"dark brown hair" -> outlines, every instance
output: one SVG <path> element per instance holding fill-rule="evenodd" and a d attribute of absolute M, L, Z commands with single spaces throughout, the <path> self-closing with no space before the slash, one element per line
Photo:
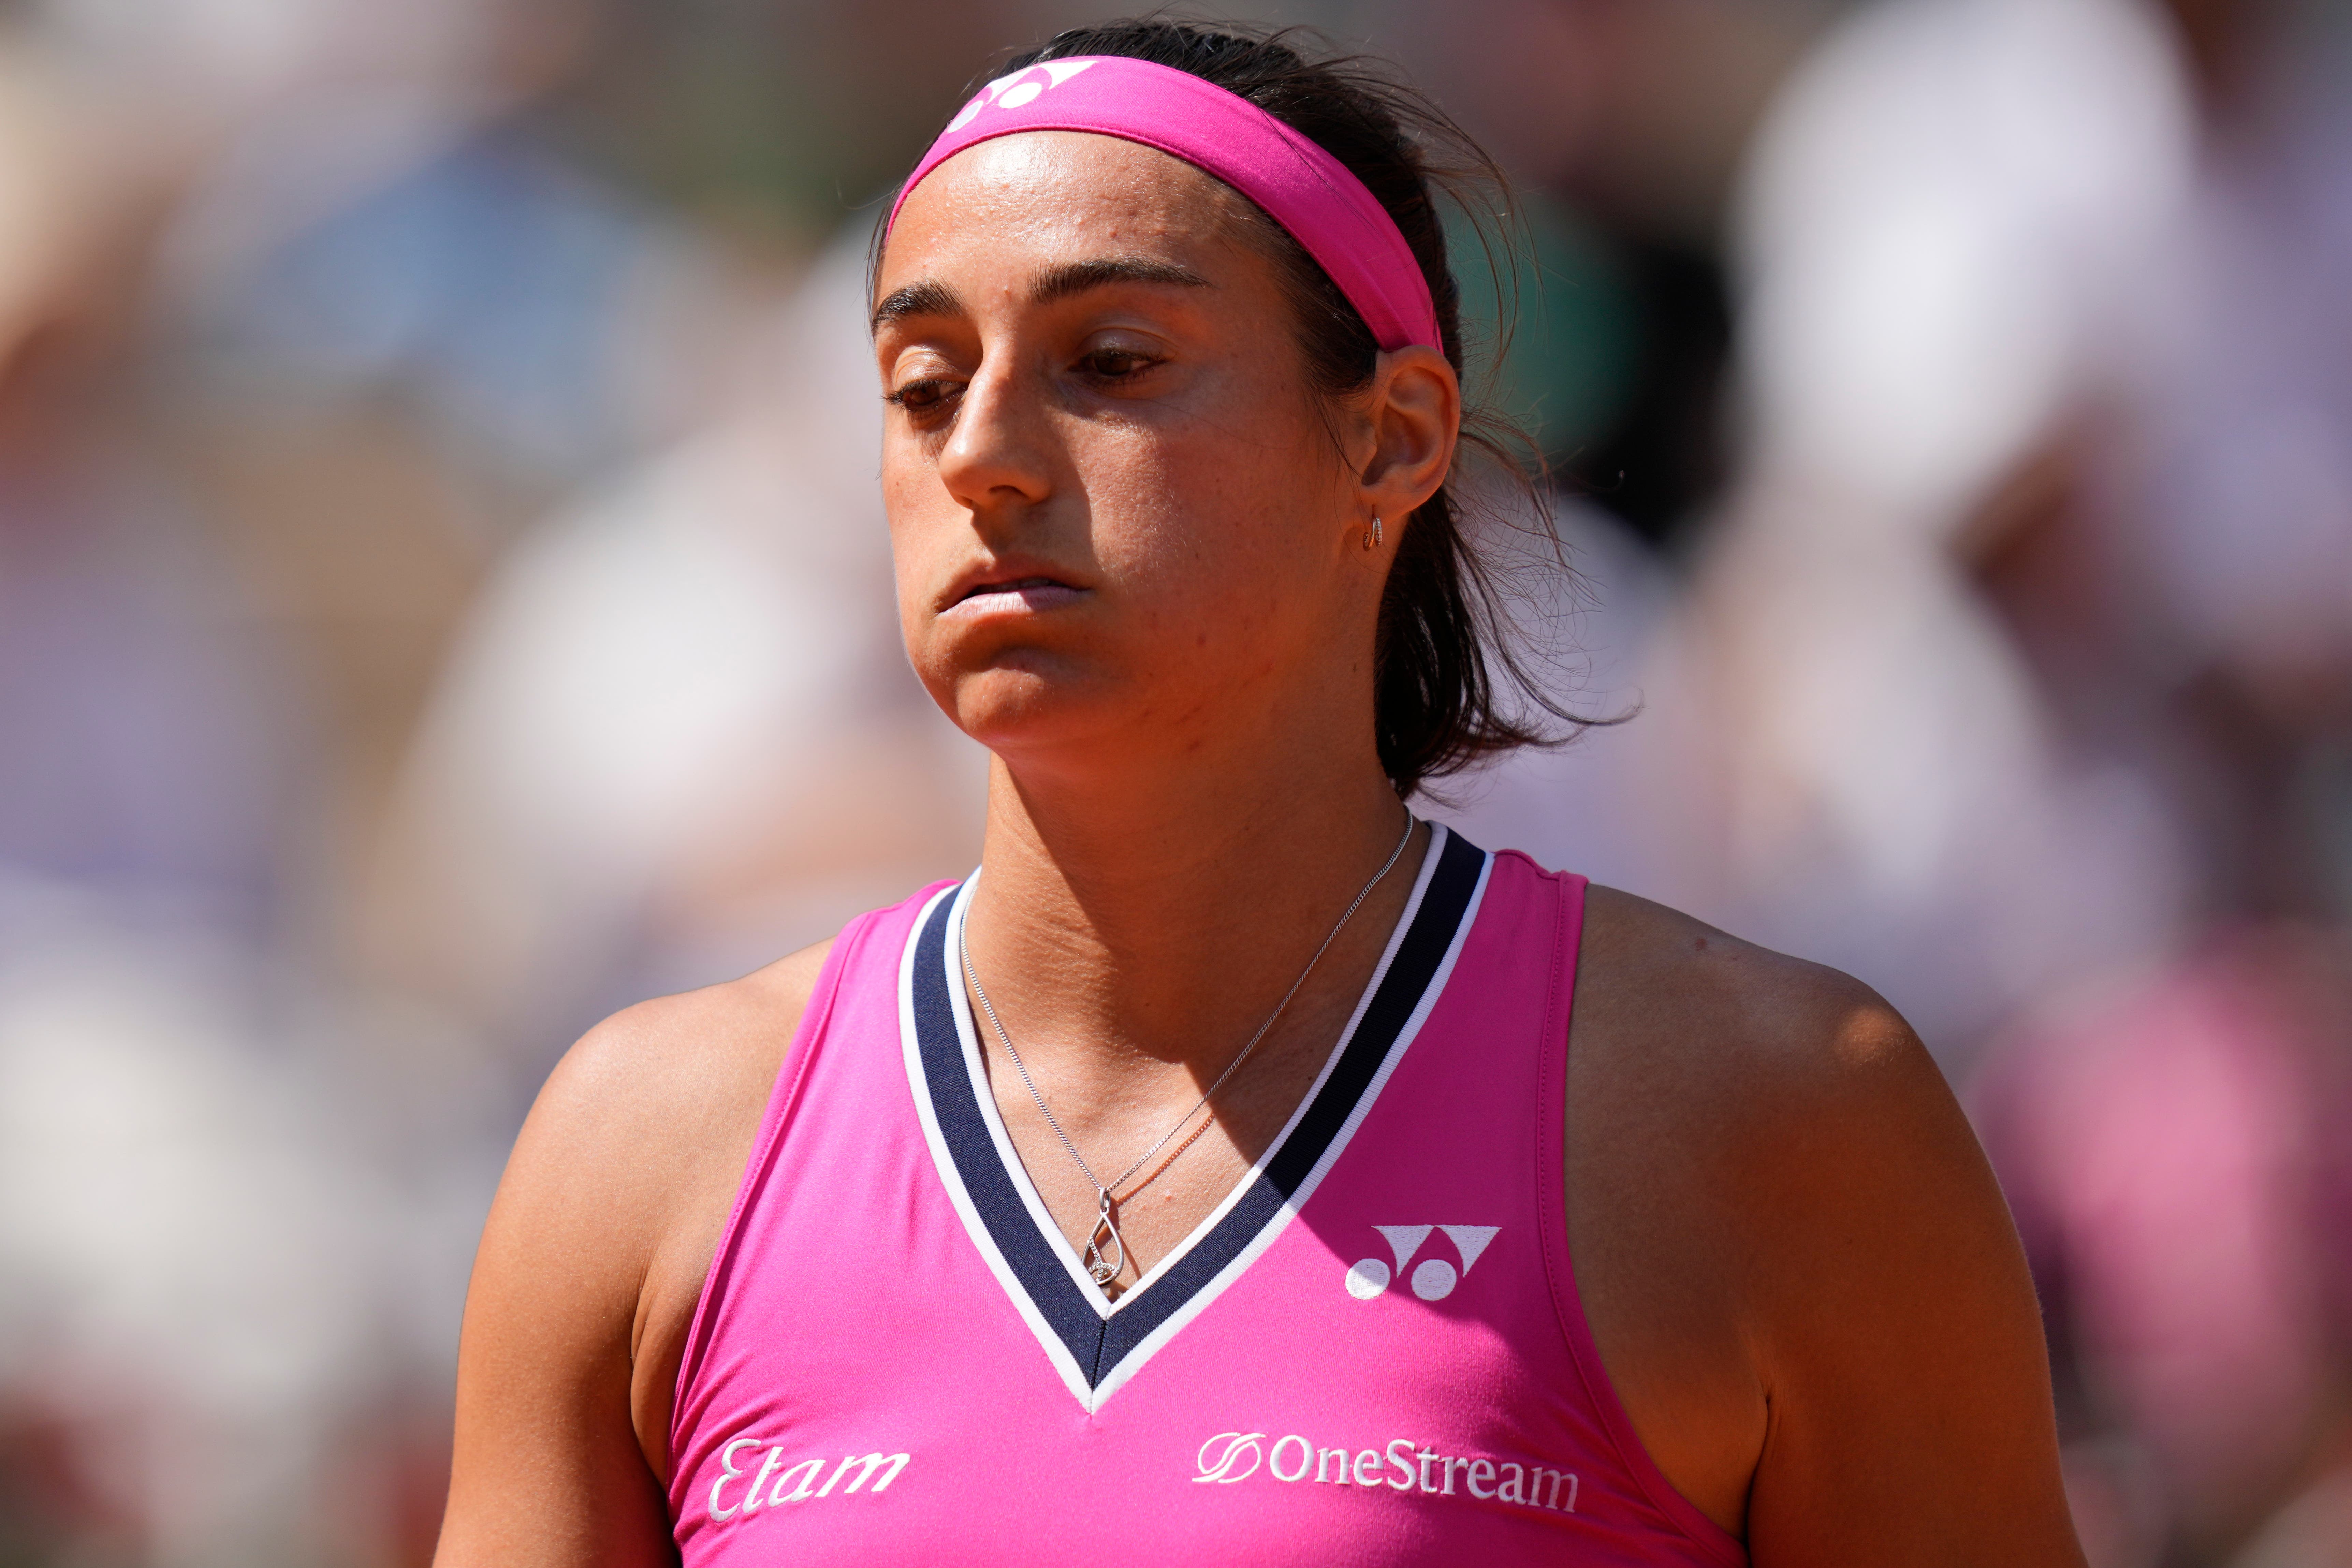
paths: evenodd
<path fill-rule="evenodd" d="M 1439 195 L 1454 199 L 1486 239 L 1508 187 L 1494 161 L 1431 101 L 1363 58 L 1308 58 L 1301 32 L 1143 18 L 1069 30 L 995 67 L 991 77 L 1055 58 L 1096 55 L 1130 57 L 1189 72 L 1247 100 L 1323 148 L 1360 178 L 1398 225 L 1432 289 L 1446 357 L 1459 375 L 1465 369 L 1459 289 L 1451 269 Z M 1453 475 L 1401 528 L 1380 611 L 1375 650 L 1375 728 L 1379 760 L 1402 795 L 1517 746 L 1558 743 L 1589 722 L 1559 705 L 1528 668 L 1536 659 L 1518 647 L 1497 590 L 1497 574 L 1477 553 Z M 1300 342 L 1313 390 L 1334 401 L 1368 387 L 1377 369 L 1379 345 L 1356 309 L 1297 241 L 1262 215 L 1252 234 L 1280 266 L 1298 316 Z M 1531 494 L 1536 485 L 1515 431 L 1465 396 L 1461 441 Z M 1489 238 L 1489 264 L 1500 250 Z"/>

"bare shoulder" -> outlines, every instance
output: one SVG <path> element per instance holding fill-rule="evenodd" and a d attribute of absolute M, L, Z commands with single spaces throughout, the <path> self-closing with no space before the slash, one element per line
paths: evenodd
<path fill-rule="evenodd" d="M 744 978 L 640 1003 L 604 1019 L 572 1046 L 548 1078 L 518 1143 L 515 1163 L 560 1163 L 567 1181 L 624 1188 L 662 1184 L 713 1158 L 712 1139 L 750 1119 L 754 1125 L 829 952 L 830 942 L 795 952 Z"/>
<path fill-rule="evenodd" d="M 1587 1176 L 1611 1184 L 1626 1178 L 1654 1184 L 1677 1170 L 1672 1188 L 1690 1203 L 1692 1225 L 1733 1225 L 1737 1235 L 1709 1234 L 1700 1251 L 1752 1312 L 1759 1286 L 1813 1231 L 1837 1232 L 1865 1201 L 1934 1209 L 1977 1205 L 1990 1191 L 1989 1173 L 1958 1103 L 1922 1043 L 1898 1013 L 1868 986 L 1835 970 L 1756 946 L 1670 909 L 1620 891 L 1595 888 L 1590 895 L 1571 1044 L 1571 1127 L 1601 1161 Z"/>
<path fill-rule="evenodd" d="M 492 1215 L 490 1237 L 526 1214 L 533 1237 L 581 1231 L 604 1268 L 641 1276 L 652 1266 L 702 1189 L 731 1160 L 738 1172 L 769 1091 L 815 982 L 825 951 L 821 947 L 791 956 L 743 979 L 640 1003 L 603 1020 L 571 1047 L 547 1079 L 517 1140 Z"/>
<path fill-rule="evenodd" d="M 606 1265 L 635 1289 L 628 1321 L 633 1415 L 648 1450 L 667 1425 L 670 1391 L 688 1328 L 776 1079 L 833 945 L 829 942 L 798 952 L 741 979 L 647 1001 L 612 1016 L 580 1039 L 551 1075 L 518 1145 L 507 1184 L 564 1206 L 565 1218 L 602 1242 Z"/>
<path fill-rule="evenodd" d="M 1748 943 L 1671 910 L 1612 889 L 1592 889 L 1580 963 L 1569 1083 L 1569 1223 L 1578 1279 L 1605 1364 L 1654 1458 L 1694 1503 L 1748 1541 L 1753 1561 L 2075 1562 L 2065 1517 L 2039 1315 L 2004 1202 L 1957 1100 L 1915 1032 L 1882 997 L 1848 975 Z"/>
<path fill-rule="evenodd" d="M 1875 991 L 1841 972 L 1750 943 L 1669 908 L 1610 888 L 1591 889 L 1578 982 L 1577 1008 L 1603 1012 L 1630 1029 L 1594 1043 L 1633 1050 L 1668 1069 L 1696 1068 L 1743 1094 L 1759 1089 L 1796 1095 L 1869 1093 L 1934 1068 L 1909 1026 Z"/>
<path fill-rule="evenodd" d="M 659 1545 L 670 1393 L 690 1317 L 772 1085 L 817 983 L 830 943 L 800 952 L 741 980 L 640 1004 L 604 1020 L 574 1045 L 550 1076 L 520 1134 L 483 1234 L 461 1331 L 456 1464 L 441 1563 L 608 1561 L 521 1527 L 517 1521 L 570 1518 L 588 1538 Z M 520 1471 L 507 1458 L 519 1452 L 541 1457 Z"/>
<path fill-rule="evenodd" d="M 1836 1250 L 1863 1225 L 1969 1229 L 1979 1246 L 2010 1247 L 2009 1220 L 1974 1134 L 1940 1070 L 1906 1021 L 1870 987 L 1833 969 L 1763 949 L 1656 903 L 1611 889 L 1593 889 L 1580 972 L 1573 1047 L 1587 1135 L 1651 1180 L 1669 1162 L 1706 1186 L 1688 1194 L 1711 1219 L 1740 1227 L 1738 1246 L 1715 1237 L 1706 1250 L 1755 1313 L 1785 1276 L 1799 1275 L 1804 1301 L 1818 1300 L 1822 1279 L 1809 1246 Z M 1892 1247 L 1865 1255 L 1864 1268 L 1897 1257 Z M 1770 1309 L 1773 1322 L 1787 1321 L 1796 1303 Z M 1622 1141 L 1637 1135 L 1646 1152 L 1637 1156 Z"/>

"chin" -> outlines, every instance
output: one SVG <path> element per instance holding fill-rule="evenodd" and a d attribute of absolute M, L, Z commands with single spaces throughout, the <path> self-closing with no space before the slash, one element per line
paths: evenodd
<path fill-rule="evenodd" d="M 951 674 L 945 688 L 927 680 L 935 700 L 965 734 L 994 752 L 1007 756 L 1118 744 L 1123 735 L 1131 734 L 1150 702 L 1134 683 L 1109 679 L 1102 671 L 1076 666 L 1070 660 L 1025 650 L 994 658 L 982 668 Z"/>

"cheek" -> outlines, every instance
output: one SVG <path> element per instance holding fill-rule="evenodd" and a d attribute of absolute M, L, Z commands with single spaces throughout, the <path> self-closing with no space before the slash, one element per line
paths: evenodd
<path fill-rule="evenodd" d="M 928 605 L 945 566 L 943 562 L 969 534 L 969 522 L 918 454 L 900 454 L 893 444 L 885 447 L 880 474 L 882 499 L 889 535 L 899 616 L 910 650 L 929 620 Z"/>
<path fill-rule="evenodd" d="M 1320 542 L 1328 531 L 1334 498 L 1318 431 L 1300 423 L 1269 422 L 1253 429 L 1203 424 L 1177 435 L 1129 440 L 1109 439 L 1082 458 L 1097 545 L 1106 564 L 1126 583 L 1139 608 L 1202 623 L 1258 621 L 1291 590 L 1310 580 L 1315 563 L 1330 553 Z"/>

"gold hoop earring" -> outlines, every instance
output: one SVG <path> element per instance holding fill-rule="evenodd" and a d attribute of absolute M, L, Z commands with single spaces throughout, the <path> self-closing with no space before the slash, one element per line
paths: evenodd
<path fill-rule="evenodd" d="M 1370 527 L 1362 536 L 1363 548 L 1368 552 L 1372 551 L 1381 543 L 1383 536 L 1381 521 L 1376 513 L 1372 519 Z"/>

